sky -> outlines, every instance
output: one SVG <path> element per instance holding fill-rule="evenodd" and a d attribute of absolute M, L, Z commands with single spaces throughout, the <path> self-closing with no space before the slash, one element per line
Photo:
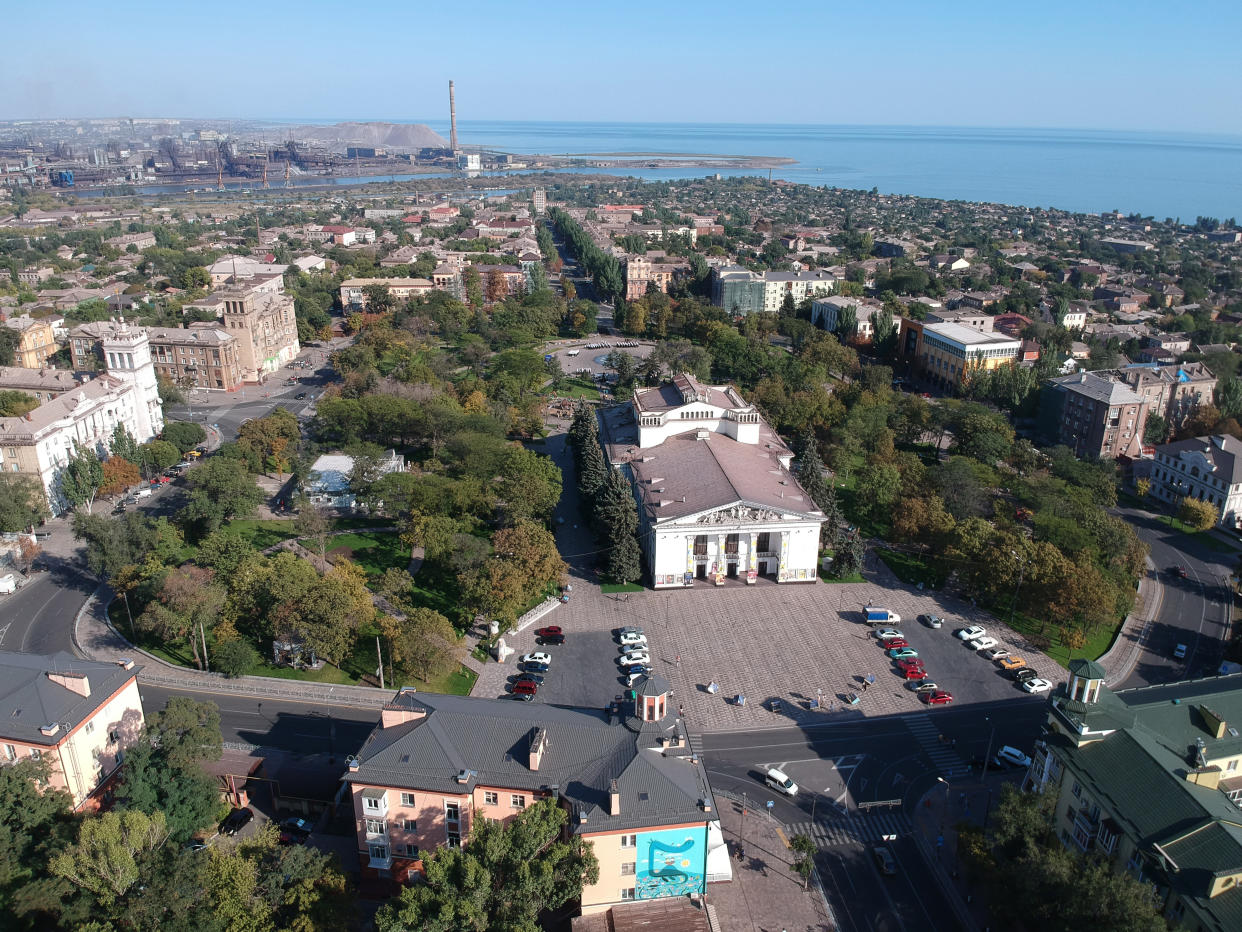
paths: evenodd
<path fill-rule="evenodd" d="M 1241 134 L 1242 1 L 1203 0 L 1177 5 L 1164 0 L 933 3 L 929 0 L 766 2 L 666 0 L 433 3 L 421 0 L 367 0 L 361 3 L 275 1 L 62 3 L 13 5 L 5 12 L 6 52 L 0 59 L 0 119 L 95 117 L 267 118 L 418 121 L 446 117 L 446 82 L 455 80 L 459 120 L 785 123 L 1095 128 Z"/>

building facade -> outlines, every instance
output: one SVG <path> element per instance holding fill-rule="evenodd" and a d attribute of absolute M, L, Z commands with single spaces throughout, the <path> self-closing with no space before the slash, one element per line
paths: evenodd
<path fill-rule="evenodd" d="M 259 382 L 297 356 L 300 350 L 293 297 L 284 292 L 281 277 L 257 276 L 252 282 L 242 282 L 227 286 L 215 293 L 222 305 L 224 330 L 235 338 L 243 382 Z"/>
<path fill-rule="evenodd" d="M 814 299 L 811 306 L 811 322 L 816 326 L 831 333 L 836 333 L 840 325 L 842 312 L 851 308 L 855 315 L 856 324 L 854 339 L 859 342 L 871 342 L 874 335 L 874 314 L 882 309 L 880 305 L 867 303 L 864 299 L 844 296 L 832 296 Z"/>
<path fill-rule="evenodd" d="M 733 386 L 711 386 L 683 373 L 666 385 L 637 391 L 631 404 L 605 410 L 600 416 L 601 438 L 609 464 L 626 472 L 636 497 L 647 572 L 655 588 L 688 587 L 699 581 L 722 585 L 731 579 L 753 584 L 764 578 L 778 582 L 814 582 L 817 578 L 820 527 L 824 516 L 789 471 L 793 453 Z"/>
<path fill-rule="evenodd" d="M 1021 340 L 994 333 L 985 333 L 953 322 L 923 325 L 918 345 L 916 363 L 926 378 L 939 387 L 956 390 L 970 373 L 998 368 L 1017 360 L 1021 350 Z"/>
<path fill-rule="evenodd" d="M 1242 741 L 1232 723 L 1242 720 L 1242 674 L 1111 692 L 1104 684 L 1106 671 L 1092 660 L 1070 661 L 1068 683 L 1059 687 L 1050 700 L 1045 738 L 1037 745 L 1023 788 L 1055 794 L 1054 824 L 1061 842 L 1068 848 L 1103 858 L 1114 868 L 1152 885 L 1167 921 L 1189 932 L 1225 932 L 1242 928 L 1242 837 L 1238 830 L 1242 800 Z"/>
<path fill-rule="evenodd" d="M 1039 415 L 1042 432 L 1049 443 L 1069 446 L 1078 457 L 1115 459 L 1120 456 L 1135 457 L 1140 456 L 1148 411 L 1147 400 L 1125 384 L 1088 372 L 1050 379 L 1042 393 Z"/>
<path fill-rule="evenodd" d="M 145 722 L 137 681 L 138 668 L 130 662 L 123 664 L 83 661 L 65 651 L 52 656 L 2 652 L 0 656 L 0 679 L 6 684 L 0 699 L 0 763 L 11 763 L 30 758 L 50 763 L 50 785 L 68 792 L 74 810 L 93 809 L 106 802 L 126 750 L 143 734 Z"/>
<path fill-rule="evenodd" d="M 624 268 L 626 287 L 626 300 L 632 301 L 646 294 L 650 285 L 654 285 L 659 292 L 667 293 L 679 266 L 671 263 L 656 263 L 642 256 L 627 255 L 624 260 Z"/>
<path fill-rule="evenodd" d="M 7 318 L 2 323 L 19 334 L 18 342 L 14 350 L 14 364 L 24 368 L 39 369 L 45 366 L 49 358 L 57 352 L 58 348 L 55 339 L 54 328 L 46 321 L 25 316 Z"/>
<path fill-rule="evenodd" d="M 1174 442 L 1156 447 L 1153 467 L 1150 471 L 1151 492 L 1156 498 L 1175 506 L 1184 498 L 1191 497 L 1212 505 L 1219 510 L 1219 527 L 1232 529 L 1242 528 L 1242 441 L 1229 435 L 1215 435 Z"/>
<path fill-rule="evenodd" d="M 593 847 L 600 868 L 598 881 L 583 888 L 582 913 L 600 912 L 631 901 L 702 893 L 711 867 L 729 873 L 711 788 L 701 762 L 691 751 L 684 723 L 670 712 L 669 683 L 655 675 L 634 685 L 634 700 L 602 710 L 400 691 L 382 711 L 380 720 L 343 777 L 353 801 L 359 860 L 364 873 L 404 881 L 416 877 L 423 853 L 466 842 L 477 819 L 512 820 L 537 801 L 551 799 L 569 812 L 565 835 L 578 837 Z M 678 852 L 677 870 L 666 870 L 664 852 Z"/>
<path fill-rule="evenodd" d="M 164 376 L 180 387 L 231 391 L 243 384 L 237 342 L 233 335 L 215 326 L 196 325 L 188 328 L 144 328 L 150 343 L 151 357 L 157 376 Z M 69 345 L 75 370 L 86 371 L 99 368 L 103 362 L 102 340 L 115 324 L 111 322 L 92 322 L 75 327 L 69 334 Z"/>
<path fill-rule="evenodd" d="M 1160 413 L 1173 428 L 1181 427 L 1201 406 L 1212 402 L 1218 379 L 1202 362 L 1169 365 L 1137 364 L 1114 371 L 1111 375 L 1124 381 L 1136 392 L 1146 399 L 1149 411 Z"/>
<path fill-rule="evenodd" d="M 365 290 L 368 285 L 385 285 L 393 297 L 401 301 L 430 292 L 435 287 L 432 281 L 420 278 L 403 278 L 390 277 L 384 278 L 349 279 L 343 282 L 340 287 L 341 306 L 347 310 L 365 310 L 369 304 Z"/>
<path fill-rule="evenodd" d="M 712 280 L 712 304 L 738 315 L 759 312 L 775 313 L 780 311 L 787 295 L 797 304 L 808 298 L 833 294 L 840 279 L 833 271 L 822 269 L 798 272 L 769 271 L 761 274 L 736 266 L 713 269 Z"/>

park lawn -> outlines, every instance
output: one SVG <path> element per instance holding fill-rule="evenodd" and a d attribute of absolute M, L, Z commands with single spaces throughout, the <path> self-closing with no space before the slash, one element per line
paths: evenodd
<path fill-rule="evenodd" d="M 945 577 L 942 571 L 930 565 L 926 559 L 919 555 L 878 548 L 877 554 L 902 582 L 912 585 L 923 584 L 925 588 L 939 589 L 945 584 Z"/>
<path fill-rule="evenodd" d="M 621 593 L 640 592 L 645 590 L 644 586 L 638 583 L 632 582 L 628 583 L 601 583 L 600 588 L 602 593 L 610 594 Z"/>
<path fill-rule="evenodd" d="M 284 541 L 296 537 L 293 519 L 258 520 L 252 519 L 235 519 L 225 524 L 224 528 L 239 535 L 257 549 L 261 550 L 278 545 Z"/>
<path fill-rule="evenodd" d="M 408 546 L 403 543 L 399 534 L 392 532 L 357 532 L 338 535 L 329 538 L 327 554 L 329 559 L 345 557 L 358 564 L 371 576 L 378 576 L 390 568 L 407 569 L 411 560 Z"/>
<path fill-rule="evenodd" d="M 573 379 L 562 383 L 561 387 L 555 391 L 558 397 L 566 397 L 574 399 L 598 400 L 599 392 L 596 386 L 583 380 Z"/>
<path fill-rule="evenodd" d="M 844 577 L 834 577 L 827 574 L 821 567 L 818 573 L 820 581 L 829 584 L 839 584 L 856 583 L 865 582 L 864 578 L 860 572 L 856 572 Z"/>
<path fill-rule="evenodd" d="M 1060 643 L 1056 628 L 1050 625 L 1044 626 L 1042 636 L 1050 640 L 1051 644 L 1044 652 L 1061 666 L 1067 667 L 1070 660 L 1080 658 L 1095 660 L 1109 649 L 1123 622 L 1119 621 L 1116 625 L 1099 627 L 1096 631 L 1089 635 L 1083 647 L 1073 650 Z M 1041 637 L 1042 621 L 1016 612 L 1011 623 L 999 615 L 997 617 L 1009 624 L 1011 628 L 1029 639 Z"/>
<path fill-rule="evenodd" d="M 416 678 L 402 679 L 393 687 L 412 686 L 421 692 L 464 696 L 469 695 L 478 675 L 472 670 L 462 665 L 457 670 L 428 681 L 424 681 Z"/>

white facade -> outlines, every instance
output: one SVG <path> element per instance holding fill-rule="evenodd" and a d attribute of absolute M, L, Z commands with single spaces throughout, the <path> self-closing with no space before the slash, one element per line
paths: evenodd
<path fill-rule="evenodd" d="M 1218 527 L 1234 529 L 1242 527 L 1242 442 L 1229 435 L 1219 435 L 1170 443 L 1156 448 L 1154 463 L 1150 471 L 1152 485 L 1151 492 L 1155 497 L 1172 505 L 1178 505 L 1183 498 L 1190 497 L 1212 504 L 1219 512 Z"/>
<path fill-rule="evenodd" d="M 866 304 L 860 299 L 842 296 L 821 298 L 814 300 L 811 306 L 811 322 L 816 326 L 830 333 L 835 333 L 839 322 L 841 312 L 850 306 L 854 309 L 857 320 L 857 338 L 867 343 L 874 337 L 874 325 L 873 316 L 882 307 Z"/>
<path fill-rule="evenodd" d="M 149 337 L 141 328 L 131 327 L 122 319 L 102 338 L 102 349 L 108 373 L 122 382 L 133 385 L 135 389 L 134 402 L 135 427 L 130 431 L 139 443 L 144 443 L 163 431 L 163 417 L 158 391 L 158 383 L 150 352 Z"/>
<path fill-rule="evenodd" d="M 786 294 L 790 294 L 796 305 L 808 297 L 833 294 L 839 277 L 826 269 L 800 272 L 767 272 L 763 274 L 764 304 L 764 312 L 780 312 Z"/>
<path fill-rule="evenodd" d="M 817 577 L 820 528 L 823 517 L 738 505 L 730 508 L 694 515 L 680 521 L 660 522 L 647 528 L 644 542 L 648 568 L 655 587 L 662 588 L 692 585 L 696 578 L 722 586 L 728 578 L 744 579 L 749 585 L 757 582 L 759 577 L 773 577 L 779 582 L 814 581 Z"/>

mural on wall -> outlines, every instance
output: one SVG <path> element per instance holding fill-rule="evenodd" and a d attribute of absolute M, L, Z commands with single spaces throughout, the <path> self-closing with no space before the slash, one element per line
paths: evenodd
<path fill-rule="evenodd" d="M 644 899 L 704 892 L 706 844 L 702 827 L 640 833 L 637 838 L 636 898 Z"/>

